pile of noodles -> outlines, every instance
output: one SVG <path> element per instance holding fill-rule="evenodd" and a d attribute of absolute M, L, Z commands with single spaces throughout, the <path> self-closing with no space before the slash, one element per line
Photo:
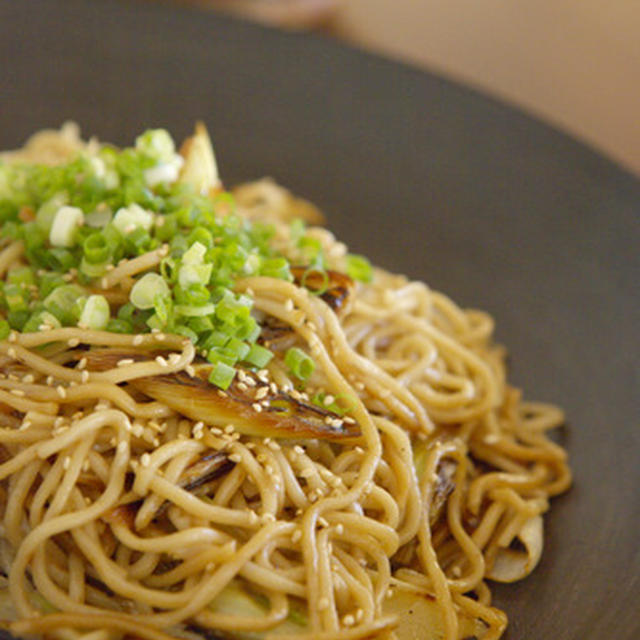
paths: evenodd
<path fill-rule="evenodd" d="M 460 638 L 470 628 L 487 639 L 500 637 L 506 625 L 506 614 L 492 606 L 487 580 L 512 581 L 526 576 L 536 564 L 542 548 L 542 518 L 551 497 L 565 490 L 571 482 L 565 452 L 545 435 L 564 420 L 559 408 L 523 401 L 520 392 L 507 384 L 503 349 L 492 342 L 493 321 L 485 312 L 465 310 L 424 284 L 376 269 L 372 283 L 354 286 L 348 308 L 337 314 L 324 300 L 294 283 L 262 277 L 237 281 L 237 290 L 251 293 L 258 311 L 290 327 L 290 342 L 311 354 L 317 364 L 306 393 L 319 389 L 335 398 L 349 398 L 351 419 L 362 435 L 355 440 L 260 438 L 186 418 L 159 400 L 152 400 L 128 383 L 136 378 L 188 372 L 196 356 L 193 345 L 183 337 L 158 333 L 127 335 L 67 328 L 12 335 L 0 344 L 0 478 L 1 558 L 9 601 L 0 614 L 13 633 L 74 640 L 134 638 L 203 637 L 271 637 L 330 639 L 399 638 L 397 610 L 386 606 L 400 590 L 435 608 L 434 630 L 424 628 L 424 637 Z M 267 217 L 277 226 L 275 241 L 285 254 L 290 253 L 287 201 L 273 184 L 260 181 L 237 192 L 240 211 L 246 199 L 246 215 Z M 76 153 L 81 146 L 72 128 L 35 138 L 18 158 L 51 162 Z M 180 480 L 189 468 L 211 454 L 221 455 L 227 466 L 196 496 Z M 97 348 L 140 353 L 142 358 L 97 371 L 83 355 Z M 319 226 L 309 232 L 321 241 L 332 268 L 340 272 L 347 248 Z M 260 375 L 265 384 L 292 391 L 296 384 L 277 355 Z M 249 594 L 260 607 L 244 614 L 214 604 L 235 591 Z M 24 259 L 19 246 L 8 244 L 0 250 L 0 277 Z M 110 273 L 108 287 L 120 292 L 138 274 L 130 269 Z M 122 506 L 134 503 L 137 508 L 123 515 Z M 162 351 L 163 358 L 142 357 Z"/>

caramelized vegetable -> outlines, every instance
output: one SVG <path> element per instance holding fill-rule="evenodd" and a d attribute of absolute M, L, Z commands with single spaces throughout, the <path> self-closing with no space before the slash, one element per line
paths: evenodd
<path fill-rule="evenodd" d="M 325 271 L 303 266 L 291 267 L 291 272 L 297 285 L 306 287 L 313 292 L 318 292 L 319 297 L 323 299 L 336 313 L 340 313 L 348 311 L 348 306 L 351 302 L 354 284 L 353 280 L 345 274 L 336 271 L 330 270 Z"/>
<path fill-rule="evenodd" d="M 207 484 L 227 473 L 235 464 L 228 458 L 227 454 L 221 451 L 212 451 L 187 467 L 177 483 L 179 487 L 196 495 L 203 493 L 197 489 L 206 488 Z M 135 501 L 119 505 L 105 515 L 106 520 L 121 522 L 130 528 L 134 527 L 135 516 L 143 501 L 135 499 Z M 156 517 L 160 515 L 170 503 L 165 500 L 156 513 Z"/>
<path fill-rule="evenodd" d="M 193 377 L 184 371 L 166 375 L 149 376 L 130 380 L 128 384 L 150 397 L 165 404 L 185 416 L 211 426 L 224 427 L 231 423 L 237 432 L 250 436 L 284 438 L 316 438 L 328 440 L 356 439 L 361 435 L 357 425 L 345 422 L 338 414 L 296 398 L 282 390 L 272 388 L 249 372 L 242 372 L 242 378 L 251 380 L 251 384 L 243 383 L 238 375 L 226 391 L 222 391 L 207 381 L 212 368 L 211 364 L 203 362 L 195 364 Z M 119 360 L 127 359 L 141 361 L 153 358 L 159 354 L 143 354 L 139 352 L 122 352 L 111 350 L 93 350 L 85 353 L 89 370 L 104 370 L 116 367 Z"/>

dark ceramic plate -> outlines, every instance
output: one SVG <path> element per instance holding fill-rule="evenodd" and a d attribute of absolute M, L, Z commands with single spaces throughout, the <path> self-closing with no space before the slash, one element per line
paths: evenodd
<path fill-rule="evenodd" d="M 495 588 L 496 602 L 511 618 L 508 639 L 629 640 L 640 636 L 639 589 L 640 465 L 638 461 L 638 349 L 640 261 L 640 183 L 607 160 L 565 136 L 512 109 L 438 77 L 354 51 L 321 38 L 284 34 L 187 9 L 153 3 L 64 0 L 0 0 L 0 149 L 19 145 L 30 132 L 75 118 L 86 132 L 117 143 L 127 143 L 146 126 L 167 126 L 179 140 L 189 132 L 195 119 L 204 119 L 212 132 L 221 169 L 228 183 L 269 174 L 324 207 L 333 229 L 357 251 L 367 254 L 384 267 L 425 280 L 465 305 L 485 308 L 497 318 L 498 338 L 510 347 L 513 380 L 526 389 L 528 397 L 556 402 L 567 409 L 568 427 L 561 436 L 569 449 L 576 482 L 570 493 L 554 501 L 546 523 L 546 546 L 540 567 L 525 582 Z"/>

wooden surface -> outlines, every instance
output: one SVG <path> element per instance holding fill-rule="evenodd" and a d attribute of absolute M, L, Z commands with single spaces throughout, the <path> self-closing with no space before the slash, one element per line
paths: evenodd
<path fill-rule="evenodd" d="M 496 317 L 498 338 L 509 346 L 513 379 L 532 398 L 560 403 L 567 411 L 568 427 L 558 436 L 569 449 L 576 484 L 569 494 L 554 501 L 545 525 L 546 543 L 541 564 L 525 582 L 497 587 L 495 603 L 510 614 L 509 640 L 635 640 L 640 637 L 638 524 L 640 515 L 638 447 L 638 307 L 640 182 L 591 150 L 512 109 L 436 77 L 316 37 L 288 35 L 198 12 L 144 3 L 70 0 L 0 0 L 0 59 L 13 61 L 1 66 L 0 148 L 19 145 L 31 131 L 74 117 L 85 131 L 118 143 L 129 143 L 146 126 L 167 126 L 179 139 L 189 132 L 195 119 L 205 119 L 213 135 L 221 172 L 228 182 L 270 174 L 322 206 L 338 236 L 382 266 L 425 280 L 465 305 L 485 308 Z"/>

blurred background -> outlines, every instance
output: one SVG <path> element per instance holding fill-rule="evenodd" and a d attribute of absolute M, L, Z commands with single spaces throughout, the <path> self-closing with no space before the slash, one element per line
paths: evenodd
<path fill-rule="evenodd" d="M 360 47 L 420 66 L 472 86 L 512 104 L 546 121 L 604 153 L 640 176 L 640 0 L 262 0 L 182 0 L 213 10 L 233 13 L 288 29 L 317 30 Z"/>

